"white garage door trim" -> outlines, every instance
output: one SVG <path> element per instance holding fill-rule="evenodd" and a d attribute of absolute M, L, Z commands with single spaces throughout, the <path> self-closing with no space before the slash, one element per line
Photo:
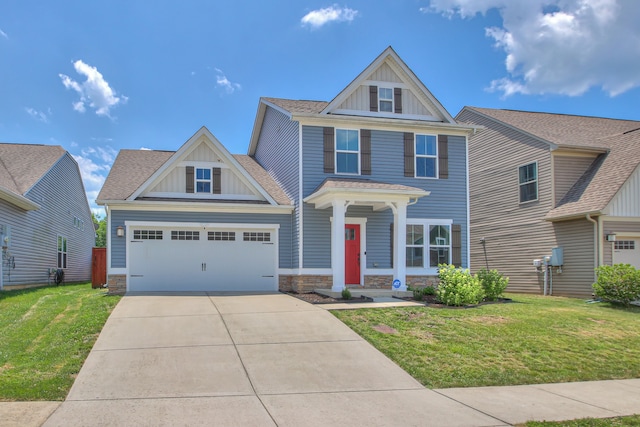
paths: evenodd
<path fill-rule="evenodd" d="M 125 226 L 127 278 L 127 291 L 136 291 L 132 279 L 137 280 L 144 276 L 136 273 L 149 273 L 140 266 L 132 264 L 134 253 L 131 246 L 138 243 L 133 241 L 133 233 L 135 229 L 160 229 L 167 233 L 166 239 L 171 239 L 170 234 L 173 229 L 208 231 L 236 231 L 240 233 L 236 241 L 230 243 L 235 245 L 242 244 L 251 245 L 259 242 L 251 243 L 243 239 L 242 233 L 249 231 L 262 232 L 271 232 L 270 242 L 264 244 L 262 249 L 257 248 L 264 256 L 260 258 L 262 262 L 262 268 L 268 270 L 267 275 L 257 276 L 261 278 L 253 283 L 249 280 L 246 285 L 234 286 L 227 288 L 221 288 L 220 280 L 214 289 L 201 289 L 197 287 L 206 285 L 193 285 L 185 284 L 186 288 L 176 287 L 171 289 L 161 286 L 156 290 L 161 291 L 196 291 L 200 290 L 209 291 L 250 291 L 254 290 L 271 291 L 278 291 L 278 263 L 279 243 L 278 236 L 279 224 L 218 223 L 169 222 L 151 221 L 125 221 Z M 188 246 L 182 249 L 171 253 L 176 254 L 177 265 L 190 260 L 188 255 L 194 253 Z M 206 233 L 200 241 L 195 243 L 194 249 L 202 249 L 203 245 L 212 244 L 224 245 L 225 242 L 207 243 Z M 225 276 L 231 279 L 230 272 L 239 270 L 222 271 L 217 268 L 216 277 Z M 172 240 L 175 245 L 190 245 L 190 242 Z M 232 257 L 225 265 L 232 264 L 237 258 Z M 156 253 L 166 255 L 166 248 Z M 254 269 L 244 269 L 243 272 L 250 272 Z M 210 267 L 203 271 L 212 271 Z M 231 254 L 221 253 L 227 257 Z M 151 250 L 153 246 L 145 246 Z M 214 253 L 208 253 L 211 257 Z M 174 272 L 168 271 L 169 275 Z M 153 240 L 146 243 L 151 244 Z"/>

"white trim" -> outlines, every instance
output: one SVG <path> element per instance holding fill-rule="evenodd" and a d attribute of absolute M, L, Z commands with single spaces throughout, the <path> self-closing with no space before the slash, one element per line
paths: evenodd
<path fill-rule="evenodd" d="M 303 269 L 303 240 L 304 236 L 303 229 L 304 231 L 303 222 L 304 207 L 303 196 L 303 157 L 302 124 L 298 123 L 298 140 L 299 148 L 298 171 L 298 209 L 299 213 L 298 230 L 298 268 Z"/>
<path fill-rule="evenodd" d="M 518 188 L 518 197 L 519 205 L 521 205 L 537 201 L 539 200 L 539 165 L 537 160 L 525 163 L 518 166 L 517 165 Z M 535 169 L 536 177 L 535 181 L 536 187 L 536 198 L 534 199 L 523 201 L 520 200 L 520 189 L 522 185 L 529 184 L 534 181 L 529 181 L 523 184 L 520 181 L 520 174 L 519 172 L 521 168 L 531 165 L 531 164 L 535 164 Z"/>
<path fill-rule="evenodd" d="M 36 210 L 40 209 L 40 205 L 21 195 L 15 193 L 5 187 L 0 186 L 0 200 L 4 200 L 11 204 L 16 206 L 26 211 Z"/>
<path fill-rule="evenodd" d="M 410 88 L 410 86 L 409 86 L 403 82 L 392 82 L 388 81 L 370 80 L 364 80 L 361 84 L 360 86 L 369 86 L 373 85 L 379 87 L 383 87 L 388 88 L 391 84 L 391 88 L 411 89 Z"/>
<path fill-rule="evenodd" d="M 366 235 L 366 230 L 367 218 L 363 217 L 345 217 L 345 225 L 350 224 L 355 225 L 359 225 L 360 229 L 360 286 L 365 286 L 364 279 L 365 273 L 367 270 L 367 259 L 366 250 L 367 246 Z M 346 270 L 346 264 L 345 266 L 345 272 Z"/>
<path fill-rule="evenodd" d="M 378 92 L 377 96 L 378 102 L 378 113 L 395 113 L 395 94 L 393 86 L 389 86 L 390 82 L 386 82 L 377 86 L 377 90 Z M 382 89 L 391 91 L 391 99 L 386 98 L 382 99 L 380 95 L 381 88 Z M 381 102 L 388 102 L 391 101 L 391 111 L 382 111 L 381 106 Z"/>
<path fill-rule="evenodd" d="M 185 228 L 214 229 L 227 228 L 244 229 L 270 229 L 277 230 L 280 228 L 280 224 L 274 224 L 264 223 L 260 224 L 242 223 L 210 223 L 188 222 L 177 222 L 155 221 L 133 221 L 125 220 L 125 225 L 127 228 L 125 236 L 129 236 L 129 227 L 142 228 L 156 228 L 160 227 L 165 228 Z"/>
<path fill-rule="evenodd" d="M 144 201 L 137 201 L 129 202 L 117 201 L 112 204 L 109 202 L 102 202 L 109 208 L 113 210 L 142 211 L 152 210 L 157 211 L 161 210 L 168 212 L 201 212 L 216 213 L 223 212 L 246 213 L 288 214 L 295 208 L 289 205 L 280 205 L 276 206 L 256 204 L 216 203 L 208 203 L 204 202 L 200 203 L 188 202 Z"/>
<path fill-rule="evenodd" d="M 229 169 L 229 166 L 225 163 L 220 162 L 194 161 L 188 161 L 184 160 L 176 163 L 176 167 L 183 167 L 192 166 L 195 168 L 199 168 L 204 169 L 211 168 L 215 167 L 223 169 Z"/>
<path fill-rule="evenodd" d="M 414 148 L 414 178 L 419 179 L 440 179 L 439 174 L 439 150 L 438 135 L 421 133 L 414 133 Z M 418 154 L 417 151 L 417 139 L 418 135 L 426 137 L 434 137 L 435 141 L 436 155 Z M 431 158 L 435 159 L 435 176 L 418 176 L 417 173 L 418 166 L 417 163 L 418 157 L 427 159 Z"/>
<path fill-rule="evenodd" d="M 374 112 L 362 110 L 337 109 L 331 114 L 334 115 L 353 116 L 372 117 L 376 117 L 396 119 L 412 120 L 428 122 L 441 123 L 440 119 L 436 117 L 432 116 L 409 114 L 401 114 L 390 112 Z"/>
<path fill-rule="evenodd" d="M 220 200 L 237 200 L 258 201 L 262 201 L 265 199 L 256 195 L 236 194 L 219 194 L 200 192 L 202 193 L 186 193 L 164 192 L 152 192 L 146 193 L 143 197 L 173 198 L 188 199 Z M 207 181 L 212 185 L 212 180 Z M 207 180 L 200 180 L 201 182 L 205 182 Z"/>
<path fill-rule="evenodd" d="M 277 270 L 278 274 L 287 275 L 317 275 L 332 276 L 333 272 L 332 268 L 303 268 L 287 269 L 279 268 Z"/>
<path fill-rule="evenodd" d="M 633 239 L 640 238 L 640 232 L 619 232 L 621 233 L 616 233 L 616 241 L 619 240 L 626 240 L 623 238 L 628 237 Z"/>
<path fill-rule="evenodd" d="M 334 128 L 334 174 L 339 175 L 357 176 L 361 175 L 361 139 L 360 141 L 361 134 L 360 129 L 346 128 Z M 337 146 L 337 140 L 338 130 L 342 131 L 351 132 L 356 132 L 357 134 L 358 149 L 357 152 L 352 150 L 339 150 Z M 338 152 L 346 154 L 357 154 L 357 173 L 349 172 L 338 172 Z"/>
<path fill-rule="evenodd" d="M 468 137 L 465 137 L 465 171 L 466 179 L 465 177 L 466 193 L 466 246 L 467 258 L 466 256 L 467 264 L 467 268 L 471 271 L 471 248 L 470 250 L 471 243 L 470 220 L 470 190 L 469 183 L 470 185 L 469 176 L 469 148 Z"/>
<path fill-rule="evenodd" d="M 128 275 L 128 268 L 124 267 L 126 268 L 108 268 L 107 271 L 108 275 Z"/>

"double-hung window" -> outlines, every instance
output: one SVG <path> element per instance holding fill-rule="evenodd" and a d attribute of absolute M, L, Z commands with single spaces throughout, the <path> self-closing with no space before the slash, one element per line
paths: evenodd
<path fill-rule="evenodd" d="M 379 112 L 393 112 L 393 88 L 386 88 L 380 87 L 378 90 Z"/>
<path fill-rule="evenodd" d="M 452 262 L 451 257 L 451 223 L 438 224 L 428 220 L 407 220 L 414 223 L 407 224 L 406 231 L 406 266 L 420 268 L 435 270 L 439 264 L 449 264 Z"/>
<path fill-rule="evenodd" d="M 207 168 L 196 168 L 196 172 L 195 183 L 196 193 L 211 193 L 212 180 L 211 179 L 211 169 Z"/>
<path fill-rule="evenodd" d="M 360 174 L 360 155 L 359 132 L 358 130 L 336 129 L 335 133 L 336 137 L 336 148 L 335 152 L 336 158 L 336 173 L 341 174 Z"/>
<path fill-rule="evenodd" d="M 416 134 L 415 139 L 415 171 L 416 177 L 429 178 L 437 178 L 437 137 L 434 135 L 426 135 Z"/>
<path fill-rule="evenodd" d="M 537 162 L 533 162 L 519 167 L 519 198 L 521 204 L 526 202 L 538 200 L 538 189 L 537 166 Z"/>
<path fill-rule="evenodd" d="M 67 238 L 62 236 L 57 236 L 57 269 L 63 269 L 67 268 Z"/>

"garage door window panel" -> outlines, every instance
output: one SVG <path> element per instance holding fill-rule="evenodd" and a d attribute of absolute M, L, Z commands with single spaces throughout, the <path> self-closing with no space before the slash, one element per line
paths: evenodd
<path fill-rule="evenodd" d="M 243 240 L 246 241 L 265 242 L 269 242 L 271 241 L 270 237 L 272 233 L 266 232 L 244 232 L 243 235 Z"/>
<path fill-rule="evenodd" d="M 235 241 L 235 232 L 223 231 L 217 231 L 213 232 L 208 232 L 208 236 L 207 236 L 209 241 Z"/>
<path fill-rule="evenodd" d="M 174 230 L 175 231 L 171 231 L 171 240 L 186 240 L 190 241 L 199 240 L 199 231 L 179 230 L 178 231 Z"/>
<path fill-rule="evenodd" d="M 163 230 L 133 230 L 133 240 L 163 240 Z"/>

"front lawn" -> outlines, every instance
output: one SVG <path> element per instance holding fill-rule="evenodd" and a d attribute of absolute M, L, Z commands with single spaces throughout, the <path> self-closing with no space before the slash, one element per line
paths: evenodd
<path fill-rule="evenodd" d="M 523 426 L 530 427 L 609 427 L 636 427 L 640 426 L 640 415 L 636 415 L 634 416 L 620 417 L 601 419 L 594 419 L 592 418 L 558 422 L 538 422 L 532 421 L 528 422 Z"/>
<path fill-rule="evenodd" d="M 0 292 L 0 401 L 27 400 L 64 400 L 74 380 L 111 311 L 119 301 L 120 297 L 105 295 L 105 291 L 91 289 L 91 284 L 80 284 L 12 291 Z"/>
<path fill-rule="evenodd" d="M 427 387 L 436 388 L 492 386 L 633 378 L 640 378 L 640 307 L 624 309 L 605 303 L 588 303 L 580 299 L 526 295 L 508 295 L 514 303 L 492 304 L 466 309 L 420 307 L 379 309 L 338 310 L 331 312 Z"/>

